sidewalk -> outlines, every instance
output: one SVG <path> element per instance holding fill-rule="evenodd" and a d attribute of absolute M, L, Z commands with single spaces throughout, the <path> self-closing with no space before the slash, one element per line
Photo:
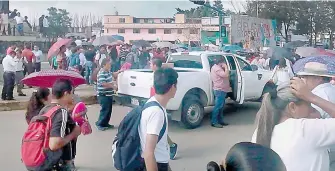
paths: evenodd
<path fill-rule="evenodd" d="M 17 96 L 16 89 L 15 87 L 14 92 L 14 96 L 15 100 L 11 101 L 6 101 L 0 100 L 0 111 L 22 110 L 26 109 L 27 104 L 33 92 L 34 88 L 27 88 L 23 89 L 23 92 L 28 96 L 20 97 L 22 96 Z M 75 90 L 75 94 L 79 95 L 85 104 L 89 105 L 94 104 L 98 103 L 97 102 L 96 94 L 93 88 L 93 86 L 84 85 L 77 87 Z M 1 88 L 0 91 L 2 90 L 2 84 L 0 87 Z"/>

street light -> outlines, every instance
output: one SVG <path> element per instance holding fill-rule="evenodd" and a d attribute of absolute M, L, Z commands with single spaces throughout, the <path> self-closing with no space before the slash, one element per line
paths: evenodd
<path fill-rule="evenodd" d="M 220 32 L 219 37 L 220 42 L 219 46 L 221 50 L 222 44 L 223 42 L 222 37 L 226 37 L 227 36 L 226 27 L 222 25 L 222 21 L 223 17 L 225 14 L 223 11 L 206 3 L 206 1 L 204 0 L 190 0 L 190 2 L 193 2 L 195 4 L 204 6 L 213 10 L 217 12 L 218 12 L 219 16 L 219 34 Z"/>

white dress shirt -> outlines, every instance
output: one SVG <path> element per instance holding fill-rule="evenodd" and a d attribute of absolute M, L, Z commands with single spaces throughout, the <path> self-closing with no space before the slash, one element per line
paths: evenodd
<path fill-rule="evenodd" d="M 41 57 L 43 56 L 43 54 L 41 50 L 36 50 L 38 51 L 33 50 L 32 52 L 34 53 L 35 57 L 35 61 L 33 62 L 38 63 L 42 62 L 41 61 Z"/>
<path fill-rule="evenodd" d="M 44 18 L 43 21 L 43 27 L 49 27 L 49 22 L 47 18 Z"/>
<path fill-rule="evenodd" d="M 14 59 L 14 58 L 9 55 L 7 55 L 3 60 L 2 62 L 3 66 L 4 72 L 16 72 L 16 63 Z"/>
<path fill-rule="evenodd" d="M 24 71 L 24 61 L 23 57 L 21 58 L 19 58 L 15 57 L 14 60 L 16 63 L 16 71 Z"/>
<path fill-rule="evenodd" d="M 82 66 L 84 66 L 86 62 L 86 58 L 84 54 L 85 53 L 81 53 L 79 54 L 80 64 Z"/>

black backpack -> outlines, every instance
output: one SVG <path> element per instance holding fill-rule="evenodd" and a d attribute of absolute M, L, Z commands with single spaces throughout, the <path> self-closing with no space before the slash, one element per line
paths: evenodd
<path fill-rule="evenodd" d="M 141 156 L 141 144 L 138 129 L 141 119 L 142 111 L 147 108 L 154 106 L 158 106 L 164 111 L 158 102 L 153 101 L 145 103 L 143 107 L 141 106 L 137 107 L 127 114 L 121 122 L 118 128 L 118 132 L 113 142 L 112 153 L 112 157 L 114 162 L 114 166 L 117 170 L 124 171 L 132 171 L 142 167 L 144 163 L 144 159 Z M 166 131 L 167 123 L 165 116 L 164 123 L 158 137 L 158 143 Z"/>

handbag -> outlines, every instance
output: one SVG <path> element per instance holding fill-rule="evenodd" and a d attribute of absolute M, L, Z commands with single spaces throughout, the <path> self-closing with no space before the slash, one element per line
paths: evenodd
<path fill-rule="evenodd" d="M 73 118 L 75 122 L 77 122 L 80 127 L 81 127 L 81 131 L 83 135 L 87 135 L 92 133 L 92 129 L 90 124 L 88 118 L 87 114 L 82 115 L 84 116 L 79 117 L 75 117 L 76 112 L 77 113 L 80 113 L 86 110 L 86 105 L 82 102 L 80 102 L 75 105 L 75 106 L 72 113 L 72 118 Z"/>

